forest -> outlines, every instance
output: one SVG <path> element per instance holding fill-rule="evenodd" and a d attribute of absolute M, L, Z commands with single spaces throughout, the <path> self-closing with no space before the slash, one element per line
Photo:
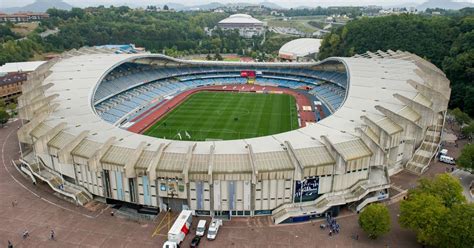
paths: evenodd
<path fill-rule="evenodd" d="M 332 56 L 351 56 L 369 51 L 386 50 L 401 50 L 414 53 L 430 61 L 443 70 L 450 81 L 452 90 L 450 105 L 451 110 L 457 107 L 474 117 L 474 8 L 465 8 L 451 15 L 432 17 L 431 16 L 409 15 L 390 16 L 373 18 L 363 18 L 350 22 L 343 27 L 337 28 L 324 38 L 320 49 L 319 60 Z"/>
<path fill-rule="evenodd" d="M 193 54 L 236 53 L 252 56 L 263 53 L 268 54 L 274 53 L 290 39 L 269 32 L 262 46 L 262 37 L 256 37 L 252 39 L 244 39 L 240 37 L 237 31 L 223 31 L 217 28 L 210 36 L 205 32 L 205 27 L 214 28 L 218 22 L 229 15 L 224 13 L 202 12 L 151 12 L 131 9 L 127 7 L 96 7 L 83 9 L 74 8 L 70 11 L 54 9 L 47 10 L 51 18 L 42 21 L 38 29 L 27 37 L 28 39 L 17 40 L 17 36 L 9 30 L 8 25 L 0 25 L 1 41 L 4 45 L 0 47 L 0 65 L 9 62 L 26 60 L 36 54 L 51 52 L 59 52 L 84 46 L 91 46 L 107 44 L 134 44 L 138 47 L 144 47 L 149 51 L 157 53 L 165 53 L 171 56 L 183 56 Z M 57 34 L 49 36 L 43 39 L 38 36 L 41 31 L 57 28 L 61 31 Z"/>

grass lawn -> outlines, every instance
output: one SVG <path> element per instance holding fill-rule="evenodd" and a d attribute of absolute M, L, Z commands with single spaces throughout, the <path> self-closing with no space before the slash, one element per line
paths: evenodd
<path fill-rule="evenodd" d="M 143 133 L 149 136 L 171 139 L 177 139 L 190 140 L 202 141 L 203 140 L 225 140 L 246 138 L 269 135 L 292 130 L 298 128 L 296 104 L 294 97 L 284 94 L 269 94 L 247 93 L 223 92 L 197 92 L 191 96 Z M 186 131 L 190 136 L 186 136 Z"/>

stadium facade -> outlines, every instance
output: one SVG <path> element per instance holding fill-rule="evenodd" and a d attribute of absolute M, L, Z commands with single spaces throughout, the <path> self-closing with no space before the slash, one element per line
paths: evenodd
<path fill-rule="evenodd" d="M 241 37 L 250 38 L 254 36 L 259 36 L 264 34 L 265 30 L 264 23 L 257 19 L 256 19 L 249 15 L 245 14 L 234 14 L 222 20 L 218 23 L 218 27 L 219 27 L 223 30 L 238 30 Z"/>
<path fill-rule="evenodd" d="M 271 215 L 275 223 L 295 222 L 319 216 L 328 212 L 336 213 L 341 205 L 351 205 L 358 209 L 371 202 L 386 198 L 390 184 L 389 176 L 405 169 L 420 175 L 426 170 L 438 147 L 450 94 L 450 85 L 444 74 L 432 64 L 411 53 L 398 51 L 367 53 L 348 58 L 334 57 L 313 63 L 252 63 L 187 61 L 154 54 L 116 54 L 108 49 L 83 48 L 67 52 L 30 73 L 19 100 L 19 116 L 25 123 L 17 132 L 22 151 L 21 169 L 34 178 L 46 182 L 55 191 L 83 205 L 95 197 L 110 199 L 158 208 L 189 209 L 200 215 L 225 215 L 240 216 Z M 189 141 L 154 138 L 127 131 L 136 116 L 158 102 L 186 89 L 191 89 L 204 85 L 245 84 L 238 74 L 243 70 L 255 70 L 261 72 L 255 83 L 293 88 L 312 84 L 311 94 L 323 104 L 326 117 L 305 127 L 290 132 L 241 140 L 215 141 Z"/>

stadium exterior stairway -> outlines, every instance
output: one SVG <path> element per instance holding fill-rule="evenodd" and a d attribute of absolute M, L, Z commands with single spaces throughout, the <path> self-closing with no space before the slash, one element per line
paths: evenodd
<path fill-rule="evenodd" d="M 388 171 L 385 169 L 383 170 L 385 181 L 382 185 L 377 183 L 371 184 L 370 179 L 360 180 L 346 190 L 329 193 L 323 195 L 313 201 L 298 203 L 288 203 L 284 204 L 272 211 L 272 217 L 274 224 L 280 224 L 293 217 L 307 216 L 309 215 L 322 214 L 334 206 L 342 205 L 350 202 L 359 201 L 371 192 L 387 189 L 390 187 L 388 176 Z"/>
<path fill-rule="evenodd" d="M 406 170 L 416 175 L 421 175 L 427 170 L 430 163 L 432 159 L 436 154 L 441 140 L 441 134 L 443 127 L 444 123 L 444 119 L 443 115 L 439 114 L 436 125 L 429 126 L 425 133 L 425 137 L 420 146 L 415 152 L 412 157 L 409 161 L 406 166 Z"/>
<path fill-rule="evenodd" d="M 35 177 L 47 183 L 53 190 L 61 195 L 71 199 L 77 204 L 83 206 L 87 203 L 93 199 L 93 197 L 86 189 L 68 182 L 62 180 L 61 175 L 41 164 L 41 160 L 38 162 L 28 162 L 24 159 L 20 159 L 20 162 L 24 164 L 31 172 Z M 61 190 L 60 185 L 63 184 L 63 188 Z"/>

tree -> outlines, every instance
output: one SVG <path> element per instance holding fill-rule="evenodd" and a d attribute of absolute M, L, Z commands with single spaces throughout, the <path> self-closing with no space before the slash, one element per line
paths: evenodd
<path fill-rule="evenodd" d="M 470 137 L 472 137 L 474 134 L 474 121 L 471 121 L 470 124 L 462 128 L 462 132 L 465 136 Z"/>
<path fill-rule="evenodd" d="M 359 224 L 364 231 L 368 234 L 369 238 L 374 239 L 378 238 L 382 235 L 388 233 L 390 230 L 390 216 L 388 210 L 386 206 L 381 204 L 372 204 L 367 206 L 364 211 L 360 214 L 359 219 Z"/>
<path fill-rule="evenodd" d="M 458 208 L 462 209 L 471 208 L 466 204 L 466 200 L 462 193 L 462 187 L 457 179 L 449 174 L 441 174 L 432 179 L 421 179 L 419 185 L 414 189 L 409 191 L 408 199 L 400 204 L 400 215 L 399 222 L 402 227 L 410 229 L 416 232 L 418 241 L 424 244 L 440 247 L 463 247 L 465 246 L 443 245 L 449 243 L 451 239 L 459 240 L 463 239 L 467 232 L 472 232 L 472 229 L 458 233 L 457 229 L 464 228 L 466 221 L 472 221 L 472 216 L 466 220 L 461 220 Z M 453 228 L 449 232 L 446 226 L 447 225 Z M 470 222 L 467 226 L 472 225 Z"/>
<path fill-rule="evenodd" d="M 9 115 L 5 110 L 4 108 L 0 108 L 0 125 L 2 126 L 8 122 L 10 116 Z"/>
<path fill-rule="evenodd" d="M 168 5 L 164 5 L 163 10 L 168 11 L 169 9 Z"/>
<path fill-rule="evenodd" d="M 217 50 L 214 57 L 215 60 L 222 61 L 223 59 L 223 58 Z"/>
<path fill-rule="evenodd" d="M 443 205 L 449 208 L 456 204 L 463 203 L 467 202 L 463 194 L 463 189 L 458 179 L 449 174 L 445 173 L 437 175 L 434 179 L 429 179 L 423 178 L 419 180 L 419 184 L 417 188 L 411 191 L 411 194 L 421 194 L 426 193 L 438 197 L 442 201 Z"/>
<path fill-rule="evenodd" d="M 459 108 L 455 108 L 449 113 L 455 118 L 456 122 L 458 122 L 459 125 L 464 125 L 462 124 L 469 123 L 471 121 L 469 115 L 468 115 L 460 110 Z"/>
<path fill-rule="evenodd" d="M 407 228 L 416 232 L 418 241 L 424 244 L 432 245 L 436 244 L 436 231 L 441 223 L 443 216 L 447 214 L 448 210 L 443 204 L 440 198 L 426 193 L 422 193 L 420 194 L 409 194 L 408 199 L 400 204 L 400 213 L 399 222 L 402 227 Z"/>
<path fill-rule="evenodd" d="M 461 152 L 461 154 L 457 160 L 457 164 L 462 167 L 469 170 L 474 170 L 474 144 L 468 144 L 464 146 Z"/>
<path fill-rule="evenodd" d="M 208 54 L 207 53 L 206 60 L 212 60 L 212 58 L 210 54 Z"/>
<path fill-rule="evenodd" d="M 6 107 L 7 112 L 9 112 L 9 114 L 13 116 L 14 115 L 16 115 L 16 111 L 17 105 L 14 103 L 9 103 Z"/>
<path fill-rule="evenodd" d="M 474 204 L 460 204 L 453 206 L 449 212 L 442 219 L 442 224 L 438 226 L 436 231 L 437 237 L 437 247 L 471 247 L 474 243 Z"/>

